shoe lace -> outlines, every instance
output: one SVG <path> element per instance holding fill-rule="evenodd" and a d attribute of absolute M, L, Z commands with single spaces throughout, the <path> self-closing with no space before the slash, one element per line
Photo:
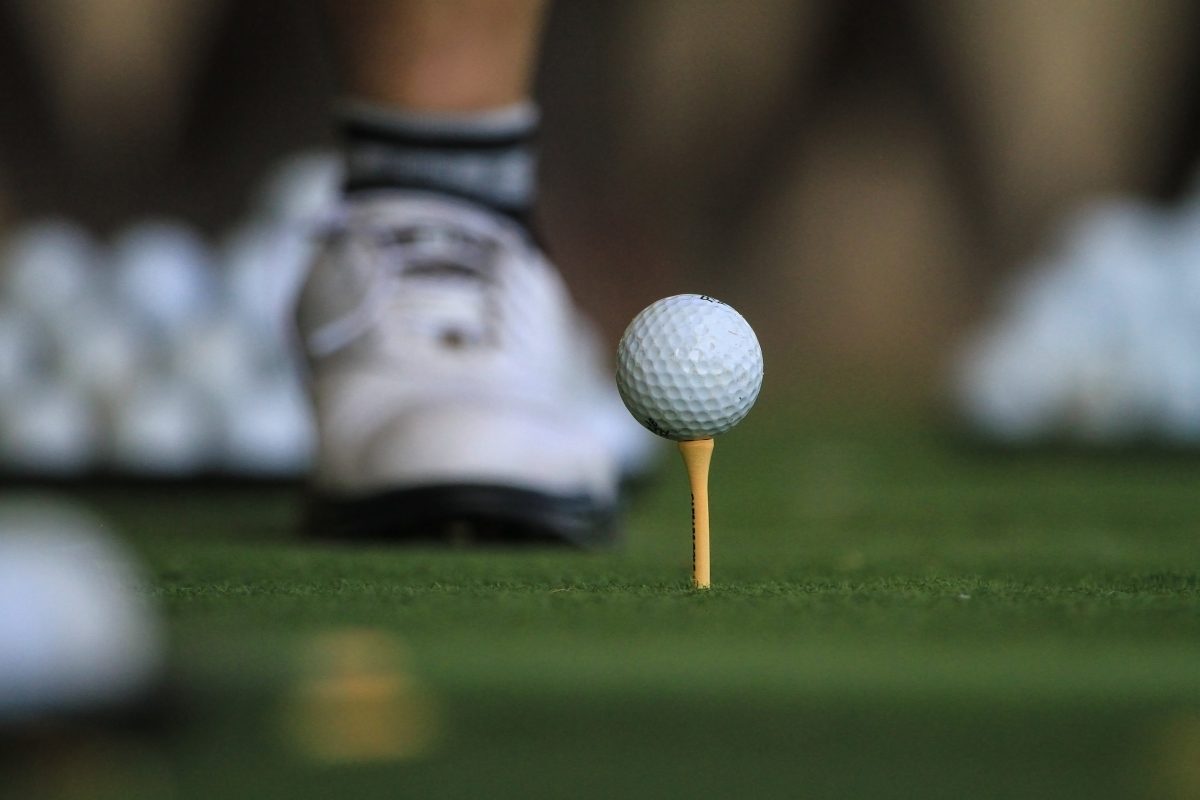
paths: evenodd
<path fill-rule="evenodd" d="M 450 350 L 497 344 L 500 338 L 499 283 L 496 266 L 503 244 L 495 235 L 440 220 L 417 220 L 400 225 L 375 225 L 341 229 L 331 232 L 344 246 L 357 245 L 362 256 L 372 260 L 372 282 L 361 304 L 349 313 L 322 326 L 309 336 L 309 346 L 314 355 L 327 355 L 346 346 L 373 328 L 390 340 L 411 343 L 416 338 Z"/>

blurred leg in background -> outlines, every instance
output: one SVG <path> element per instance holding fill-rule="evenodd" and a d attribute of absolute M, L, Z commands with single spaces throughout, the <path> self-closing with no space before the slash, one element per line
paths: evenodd
<path fill-rule="evenodd" d="M 346 94 L 357 99 L 416 112 L 465 113 L 490 110 L 529 100 L 535 58 L 546 5 L 545 0 L 367 0 L 350 4 L 331 2 L 328 10 L 333 23 L 341 79 Z"/>
<path fill-rule="evenodd" d="M 1093 193 L 1156 192 L 1182 111 L 1197 93 L 1191 5 L 1177 1 L 1089 3 L 874 2 L 870 0 L 795 3 L 765 0 L 746 5 L 658 0 L 627 10 L 616 68 L 624 78 L 618 115 L 625 200 L 655 214 L 675 259 L 686 259 L 690 276 L 754 316 L 758 330 L 802 364 L 825 366 L 835 387 L 852 372 L 869 373 L 894 389 L 937 392 L 949 348 L 1002 276 L 1041 248 L 1061 215 Z"/>
<path fill-rule="evenodd" d="M 525 218 L 531 209 L 536 179 L 533 141 L 539 117 L 529 93 L 544 4 L 541 0 L 468 0 L 450 3 L 436 0 L 375 0 L 363 3 L 330 5 L 330 14 L 335 23 L 338 60 L 347 98 L 340 115 L 347 160 L 346 188 L 352 192 L 384 188 L 417 189 L 469 199 L 515 217 Z"/>
<path fill-rule="evenodd" d="M 971 2 L 919 4 L 931 36 L 931 47 L 945 60 L 949 82 L 967 110 L 987 173 L 995 234 L 993 243 L 1007 263 L 1026 258 L 1043 242 L 1050 228 L 1085 197 L 1120 193 L 1159 194 L 1167 183 L 1164 172 L 1181 166 L 1173 156 L 1173 136 L 1194 93 L 1196 59 L 1192 56 L 1196 14 L 1194 4 L 1173 0 L 1108 2 L 1099 6 L 1086 0 L 1063 0 L 1050 4 L 1023 0 L 1002 4 Z"/>

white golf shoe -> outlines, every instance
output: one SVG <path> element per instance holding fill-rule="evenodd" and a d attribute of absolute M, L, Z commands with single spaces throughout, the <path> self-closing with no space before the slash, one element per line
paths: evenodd
<path fill-rule="evenodd" d="M 615 395 L 559 276 L 519 225 L 472 205 L 424 194 L 382 192 L 351 200 L 307 278 L 298 306 L 299 331 L 308 361 L 319 436 L 310 524 L 316 534 L 340 538 L 497 543 L 562 542 L 588 546 L 612 539 L 620 471 L 648 458 L 650 447 L 631 418 L 616 426 L 605 394 Z"/>

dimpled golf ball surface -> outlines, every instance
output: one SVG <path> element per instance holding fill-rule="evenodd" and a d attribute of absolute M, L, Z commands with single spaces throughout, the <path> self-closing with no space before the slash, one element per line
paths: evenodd
<path fill-rule="evenodd" d="M 618 346 L 617 385 L 626 407 L 641 424 L 658 435 L 677 441 L 709 438 L 729 430 L 744 418 L 759 395 L 763 376 L 763 356 L 758 340 L 746 320 L 733 308 L 708 296 L 687 294 L 668 297 L 654 303 L 637 315 L 625 332 Z"/>

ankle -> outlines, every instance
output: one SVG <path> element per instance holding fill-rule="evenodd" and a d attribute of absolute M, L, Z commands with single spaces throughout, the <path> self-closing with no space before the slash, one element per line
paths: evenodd
<path fill-rule="evenodd" d="M 467 200 L 512 218 L 527 227 L 536 192 L 536 157 L 534 142 L 538 125 L 538 110 L 532 103 L 527 102 L 496 109 L 462 114 L 426 113 L 360 103 L 346 104 L 340 115 L 347 165 L 345 191 L 350 195 L 379 188 L 426 192 Z"/>

